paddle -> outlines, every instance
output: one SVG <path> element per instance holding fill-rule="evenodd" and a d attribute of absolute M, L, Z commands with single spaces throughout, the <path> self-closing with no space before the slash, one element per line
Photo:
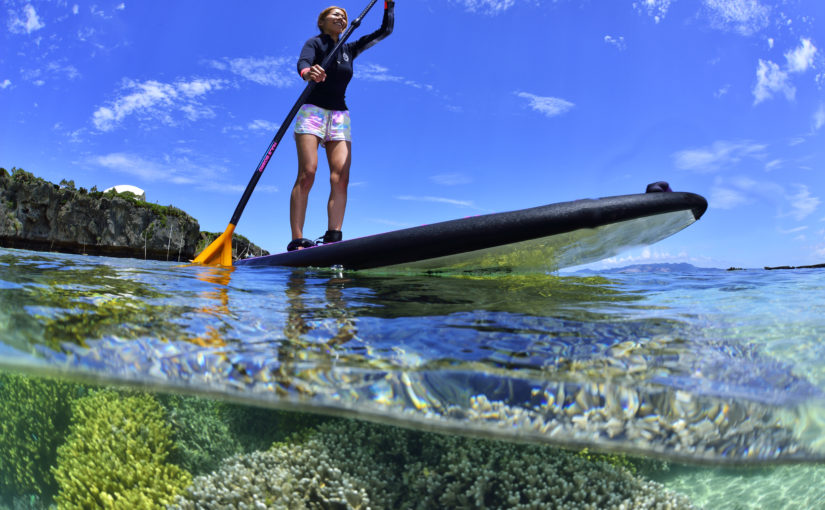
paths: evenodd
<path fill-rule="evenodd" d="M 208 246 L 194 259 L 194 263 L 228 266 L 232 266 L 232 238 L 235 228 L 246 205 L 256 185 L 273 154 L 297 113 L 317 84 L 310 79 L 307 85 L 283 122 L 258 165 L 237 206 L 226 230 Z M 339 38 L 337 43 L 321 63 L 321 67 L 327 68 L 340 48 L 349 37 L 353 30 L 359 26 L 363 18 L 378 0 L 371 0 L 367 6 L 356 19 L 352 21 L 347 29 Z"/>

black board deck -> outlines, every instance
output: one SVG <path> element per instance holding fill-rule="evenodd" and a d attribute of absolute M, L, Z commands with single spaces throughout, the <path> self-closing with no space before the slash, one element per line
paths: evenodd
<path fill-rule="evenodd" d="M 676 233 L 699 219 L 708 207 L 703 196 L 686 192 L 658 192 L 571 201 L 514 211 L 476 216 L 398 230 L 295 251 L 239 260 L 234 263 L 238 266 L 276 266 L 334 268 L 350 270 L 378 269 L 396 271 L 432 272 L 519 271 L 551 271 L 605 259 L 633 247 L 649 245 Z"/>

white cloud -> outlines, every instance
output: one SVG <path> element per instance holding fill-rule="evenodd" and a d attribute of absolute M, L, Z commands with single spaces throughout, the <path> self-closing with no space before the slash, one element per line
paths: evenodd
<path fill-rule="evenodd" d="M 574 107 L 574 103 L 559 98 L 551 97 L 544 97 L 524 92 L 514 92 L 517 96 L 528 100 L 531 108 L 549 117 L 553 117 L 565 113 Z"/>
<path fill-rule="evenodd" d="M 788 100 L 794 100 L 796 89 L 790 82 L 787 72 L 780 69 L 778 65 L 771 61 L 766 61 L 759 59 L 757 71 L 757 82 L 753 89 L 754 101 L 754 105 L 772 97 L 774 93 L 782 92 Z"/>
<path fill-rule="evenodd" d="M 817 210 L 821 202 L 819 198 L 811 194 L 808 186 L 799 184 L 795 185 L 795 192 L 789 192 L 782 185 L 768 181 L 760 181 L 744 176 L 730 178 L 717 178 L 711 188 L 709 200 L 711 207 L 718 209 L 731 209 L 744 205 L 752 204 L 760 209 L 764 209 L 767 204 L 775 204 L 778 218 L 790 217 L 797 221 L 801 221 L 807 218 Z"/>
<path fill-rule="evenodd" d="M 516 3 L 515 0 L 455 0 L 464 5 L 467 10 L 471 12 L 479 12 L 491 15 L 495 15 L 505 11 L 511 7 Z"/>
<path fill-rule="evenodd" d="M 472 201 L 466 201 L 447 198 L 430 196 L 412 196 L 407 195 L 403 196 L 396 196 L 395 198 L 399 200 L 430 202 L 447 204 L 476 209 L 478 209 L 473 203 Z"/>
<path fill-rule="evenodd" d="M 249 131 L 257 131 L 276 132 L 280 127 L 280 125 L 267 120 L 255 119 L 245 125 L 237 125 L 227 126 L 222 129 L 222 133 L 244 132 Z M 353 184 L 351 181 L 350 185 L 352 188 Z"/>
<path fill-rule="evenodd" d="M 79 13 L 79 6 L 76 4 L 75 3 L 72 7 L 72 12 L 75 16 L 76 15 Z"/>
<path fill-rule="evenodd" d="M 148 182 L 170 182 L 178 184 L 190 184 L 196 182 L 193 176 L 182 175 L 175 165 L 169 166 L 150 161 L 136 155 L 124 153 L 111 153 L 103 156 L 92 157 L 91 162 L 112 171 L 131 175 Z"/>
<path fill-rule="evenodd" d="M 375 81 L 404 82 L 404 78 L 390 74 L 388 68 L 376 64 L 368 63 L 355 67 L 358 79 L 365 79 Z"/>
<path fill-rule="evenodd" d="M 703 173 L 708 173 L 732 167 L 739 163 L 743 158 L 764 158 L 765 145 L 757 144 L 745 141 L 739 142 L 717 141 L 709 147 L 683 150 L 674 154 L 676 168 Z"/>
<path fill-rule="evenodd" d="M 120 3 L 114 8 L 117 10 L 125 10 L 125 3 Z"/>
<path fill-rule="evenodd" d="M 790 203 L 791 211 L 789 215 L 798 221 L 800 221 L 811 215 L 818 207 L 820 203 L 820 199 L 818 197 L 812 196 L 807 186 L 803 185 L 796 185 L 797 193 L 786 197 Z"/>
<path fill-rule="evenodd" d="M 266 86 L 287 87 L 300 83 L 297 72 L 292 69 L 293 61 L 285 57 L 266 57 L 260 58 L 247 57 L 231 59 L 215 60 L 209 62 L 211 66 L 216 69 L 229 71 L 255 83 Z"/>
<path fill-rule="evenodd" d="M 448 174 L 442 174 L 431 176 L 430 180 L 438 184 L 446 186 L 452 186 L 471 183 L 472 179 L 468 176 L 460 173 L 450 173 Z"/>
<path fill-rule="evenodd" d="M 37 14 L 34 7 L 30 4 L 26 4 L 23 8 L 22 18 L 14 11 L 9 11 L 9 15 L 8 28 L 10 32 L 20 34 L 29 34 L 42 28 L 46 25 L 40 19 Z"/>
<path fill-rule="evenodd" d="M 8 79 L 6 79 L 2 81 L 4 82 L 0 82 L 0 89 L 5 89 L 11 86 L 11 81 Z"/>
<path fill-rule="evenodd" d="M 123 88 L 127 93 L 106 106 L 98 108 L 93 114 L 92 122 L 98 130 L 109 131 L 116 128 L 121 121 L 131 115 L 137 115 L 142 119 L 154 121 L 169 125 L 176 124 L 172 114 L 179 111 L 189 120 L 213 116 L 212 110 L 198 103 L 198 98 L 212 91 L 221 89 L 226 84 L 221 80 L 194 79 L 190 81 L 180 81 L 168 84 L 152 80 L 140 83 L 130 80 L 126 81 Z"/>
<path fill-rule="evenodd" d="M 783 162 L 781 159 L 775 159 L 770 161 L 765 164 L 765 171 L 769 172 L 782 166 Z"/>
<path fill-rule="evenodd" d="M 814 57 L 817 51 L 816 47 L 811 43 L 810 39 L 803 38 L 799 47 L 785 54 L 788 64 L 788 68 L 789 72 L 803 72 L 813 65 Z"/>
<path fill-rule="evenodd" d="M 633 2 L 633 6 L 639 13 L 650 15 L 654 20 L 656 24 L 663 20 L 671 4 L 671 0 L 641 0 Z"/>
<path fill-rule="evenodd" d="M 369 63 L 362 63 L 355 67 L 355 75 L 357 79 L 384 82 L 391 82 L 400 83 L 411 87 L 430 91 L 434 91 L 434 87 L 430 85 L 425 85 L 403 77 L 391 74 L 388 68 L 380 65 Z"/>
<path fill-rule="evenodd" d="M 813 119 L 814 130 L 818 130 L 825 126 L 825 103 L 821 103 L 818 109 L 814 114 Z M 8 80 L 5 81 L 8 82 Z"/>
<path fill-rule="evenodd" d="M 256 131 L 262 130 L 275 132 L 280 128 L 280 124 L 274 123 L 270 121 L 256 119 L 248 124 L 248 129 Z"/>
<path fill-rule="evenodd" d="M 606 43 L 614 46 L 620 50 L 624 50 L 626 47 L 625 41 L 623 36 L 615 37 L 609 35 L 604 36 L 604 40 Z"/>
<path fill-rule="evenodd" d="M 742 190 L 719 186 L 713 186 L 711 190 L 709 202 L 714 209 L 732 209 L 741 205 L 748 203 L 749 199 Z"/>
<path fill-rule="evenodd" d="M 173 156 L 165 155 L 156 159 L 151 159 L 135 154 L 118 152 L 89 158 L 87 162 L 107 169 L 114 173 L 126 174 L 145 182 L 164 182 L 189 186 L 199 190 L 204 190 L 236 194 L 245 190 L 242 184 L 227 183 L 224 178 L 227 174 L 227 168 L 216 166 L 212 162 L 192 161 L 186 156 Z M 257 186 L 256 191 L 268 193 L 277 192 L 277 187 L 271 186 Z"/>
<path fill-rule="evenodd" d="M 665 251 L 661 251 L 649 247 L 645 247 L 640 249 L 632 251 L 624 255 L 612 257 L 603 260 L 586 266 L 595 269 L 603 269 L 620 267 L 630 265 L 642 264 L 665 263 L 687 262 L 696 263 L 706 263 L 709 261 L 691 257 L 684 251 L 675 254 Z"/>
<path fill-rule="evenodd" d="M 708 10 L 712 26 L 719 29 L 733 31 L 745 36 L 751 35 L 767 27 L 769 21 L 770 9 L 760 4 L 759 0 L 704 0 L 704 4 Z"/>
<path fill-rule="evenodd" d="M 48 63 L 45 70 L 53 75 L 61 75 L 71 80 L 79 78 L 80 74 L 76 67 L 72 65 L 61 62 L 55 61 L 55 62 Z"/>
<path fill-rule="evenodd" d="M 714 93 L 714 97 L 718 98 L 722 97 L 728 93 L 730 89 L 730 85 L 726 84 Z"/>

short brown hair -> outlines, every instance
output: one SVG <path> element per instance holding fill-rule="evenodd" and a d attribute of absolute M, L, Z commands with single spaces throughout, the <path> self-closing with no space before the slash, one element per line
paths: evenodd
<path fill-rule="evenodd" d="M 319 14 L 317 22 L 317 27 L 318 25 L 319 29 L 323 21 L 330 13 L 332 11 L 336 9 L 340 10 L 343 12 L 345 20 L 348 25 L 348 18 L 347 11 L 343 8 L 336 6 L 331 6 L 326 8 Z"/>

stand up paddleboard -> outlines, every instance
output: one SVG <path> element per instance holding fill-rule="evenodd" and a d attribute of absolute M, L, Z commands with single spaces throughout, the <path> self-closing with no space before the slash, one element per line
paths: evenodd
<path fill-rule="evenodd" d="M 349 270 L 366 270 L 428 272 L 524 272 L 551 271 L 597 261 L 613 256 L 629 248 L 653 244 L 689 226 L 701 217 L 707 208 L 707 201 L 699 195 L 685 192 L 656 192 L 559 203 L 509 212 L 482 215 L 383 233 L 295 251 L 239 260 L 234 263 L 238 266 L 276 266 L 334 268 Z"/>

